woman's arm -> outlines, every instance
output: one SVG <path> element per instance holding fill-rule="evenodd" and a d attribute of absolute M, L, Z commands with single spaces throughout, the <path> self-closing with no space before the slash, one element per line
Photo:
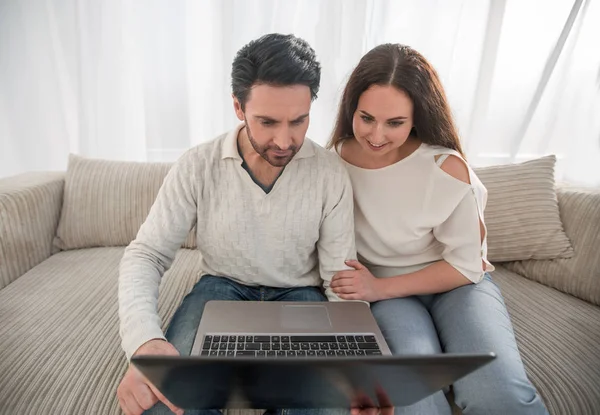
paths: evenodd
<path fill-rule="evenodd" d="M 439 261 L 413 273 L 387 278 L 383 278 L 379 279 L 381 283 L 378 290 L 380 299 L 386 299 L 416 295 L 420 295 L 435 294 L 449 291 L 465 285 L 473 283 L 457 270 L 445 261 Z"/>

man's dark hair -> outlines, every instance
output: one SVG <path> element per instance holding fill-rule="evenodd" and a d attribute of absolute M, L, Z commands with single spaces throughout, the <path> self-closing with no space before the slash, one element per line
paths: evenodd
<path fill-rule="evenodd" d="M 233 95 L 237 98 L 244 110 L 251 88 L 256 85 L 264 84 L 278 86 L 304 85 L 310 87 L 312 100 L 316 98 L 319 89 L 321 68 L 314 51 L 306 41 L 295 36 L 274 33 L 265 35 L 247 44 L 238 51 L 232 65 L 232 87 Z"/>

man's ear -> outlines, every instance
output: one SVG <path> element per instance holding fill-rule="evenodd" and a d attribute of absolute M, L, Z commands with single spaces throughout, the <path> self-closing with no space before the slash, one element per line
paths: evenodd
<path fill-rule="evenodd" d="M 245 115 L 240 102 L 239 99 L 232 94 L 233 104 L 236 115 L 240 121 L 244 121 L 245 119 Z"/>

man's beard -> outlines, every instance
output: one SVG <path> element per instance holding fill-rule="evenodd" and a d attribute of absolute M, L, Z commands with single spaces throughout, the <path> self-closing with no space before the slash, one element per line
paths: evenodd
<path fill-rule="evenodd" d="M 288 149 L 290 154 L 283 157 L 280 157 L 269 153 L 269 149 L 270 150 L 282 151 L 279 147 L 274 144 L 271 145 L 261 146 L 255 141 L 253 137 L 250 129 L 247 122 L 245 122 L 245 126 L 248 138 L 254 150 L 265 160 L 270 164 L 275 167 L 285 167 L 293 158 L 298 151 L 298 147 L 295 145 L 291 145 Z"/>

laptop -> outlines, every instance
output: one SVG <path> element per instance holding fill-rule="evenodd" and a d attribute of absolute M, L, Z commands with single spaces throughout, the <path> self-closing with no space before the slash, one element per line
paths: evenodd
<path fill-rule="evenodd" d="M 274 357 L 332 357 L 391 355 L 390 350 L 368 305 L 363 302 L 308 302 L 208 301 L 205 307 L 191 352 L 191 356 L 226 357 L 255 357 L 259 358 Z"/>
<path fill-rule="evenodd" d="M 379 355 L 373 356 L 262 358 L 253 357 L 157 356 L 133 356 L 131 361 L 173 404 L 184 409 L 234 409 L 339 408 L 362 407 L 397 407 L 410 405 L 442 389 L 469 373 L 492 361 L 495 357 L 494 353 L 484 354 L 451 354 L 400 356 Z"/>
<path fill-rule="evenodd" d="M 133 356 L 131 361 L 172 403 L 185 409 L 262 408 L 274 409 L 297 408 L 337 408 L 409 405 L 451 384 L 458 379 L 495 359 L 494 353 L 393 356 L 367 304 L 360 302 L 279 302 L 211 301 L 206 304 L 190 356 Z"/>

